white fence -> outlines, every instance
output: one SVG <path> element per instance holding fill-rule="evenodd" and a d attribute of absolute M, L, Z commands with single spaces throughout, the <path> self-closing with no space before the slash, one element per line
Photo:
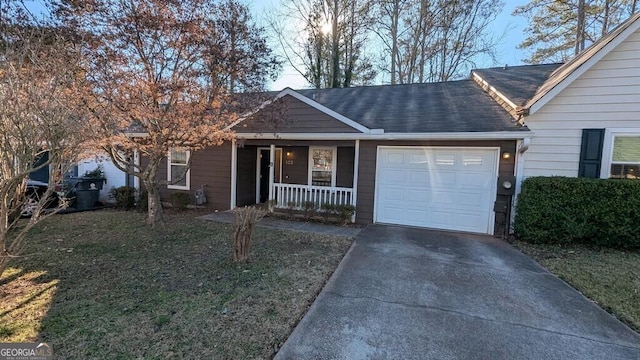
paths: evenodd
<path fill-rule="evenodd" d="M 302 209 L 306 203 L 313 203 L 316 209 L 320 209 L 322 204 L 343 205 L 352 205 L 353 189 L 350 188 L 302 185 L 275 183 L 273 185 L 273 197 L 276 202 L 275 207 L 280 208 L 289 208 Z"/>

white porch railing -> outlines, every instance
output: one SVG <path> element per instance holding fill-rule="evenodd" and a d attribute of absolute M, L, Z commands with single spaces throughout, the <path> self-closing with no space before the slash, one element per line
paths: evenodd
<path fill-rule="evenodd" d="M 353 188 L 301 185 L 277 183 L 273 183 L 273 197 L 276 202 L 275 207 L 280 208 L 289 208 L 302 209 L 306 203 L 312 202 L 316 209 L 321 209 L 322 204 L 328 203 L 334 205 L 353 205 Z"/>

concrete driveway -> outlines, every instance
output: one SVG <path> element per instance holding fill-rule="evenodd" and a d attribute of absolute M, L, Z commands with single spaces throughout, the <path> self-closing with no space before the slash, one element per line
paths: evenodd
<path fill-rule="evenodd" d="M 592 303 L 576 291 L 503 241 L 484 236 L 441 232 L 410 228 L 374 225 L 366 228 L 358 236 L 355 243 L 306 315 L 278 353 L 276 359 L 632 359 L 640 360 L 640 336 Z"/>

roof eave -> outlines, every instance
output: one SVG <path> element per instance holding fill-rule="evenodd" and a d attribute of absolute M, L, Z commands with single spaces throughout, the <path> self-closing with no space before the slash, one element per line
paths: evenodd
<path fill-rule="evenodd" d="M 518 120 L 518 112 L 521 107 L 517 105 L 505 95 L 503 94 L 494 87 L 479 74 L 472 70 L 471 75 L 473 81 L 478 85 L 492 98 L 515 119 Z"/>
<path fill-rule="evenodd" d="M 237 133 L 236 136 L 247 139 L 282 140 L 400 140 L 503 140 L 517 140 L 531 137 L 534 133 L 528 129 L 524 130 L 484 132 L 439 132 L 417 133 L 392 133 L 388 132 L 370 133 L 274 133 Z"/>

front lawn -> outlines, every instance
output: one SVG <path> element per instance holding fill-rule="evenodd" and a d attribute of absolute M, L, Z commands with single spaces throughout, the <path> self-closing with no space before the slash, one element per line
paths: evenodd
<path fill-rule="evenodd" d="M 152 229 L 144 225 L 144 215 L 134 212 L 100 211 L 54 216 L 37 226 L 26 241 L 26 257 L 16 259 L 0 279 L 0 342 L 44 341 L 52 345 L 57 358 L 87 359 L 92 358 L 218 358 L 239 359 L 270 358 L 287 337 L 350 246 L 352 240 L 348 238 L 257 228 L 254 238 L 251 263 L 238 266 L 231 261 L 232 254 L 229 225 L 196 219 L 193 213 L 169 215 L 166 226 Z"/>
<path fill-rule="evenodd" d="M 534 245 L 522 242 L 516 242 L 516 246 L 533 258 L 550 271 L 558 276 L 635 330 L 640 332 L 640 252 L 630 252 L 608 249 L 598 249 L 575 245 Z"/>

